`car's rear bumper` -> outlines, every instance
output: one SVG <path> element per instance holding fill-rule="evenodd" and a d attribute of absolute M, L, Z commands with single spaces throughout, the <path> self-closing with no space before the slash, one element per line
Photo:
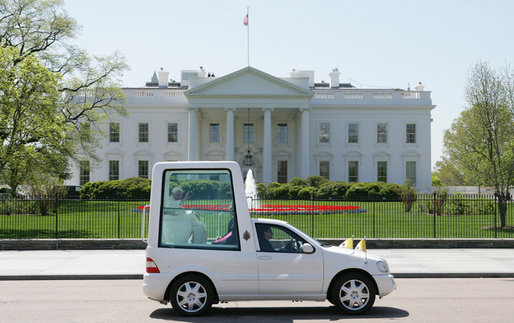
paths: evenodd
<path fill-rule="evenodd" d="M 168 275 L 158 274 L 151 274 L 145 273 L 143 279 L 143 293 L 149 298 L 158 301 L 163 301 L 165 297 L 166 290 L 170 282 L 170 278 Z"/>

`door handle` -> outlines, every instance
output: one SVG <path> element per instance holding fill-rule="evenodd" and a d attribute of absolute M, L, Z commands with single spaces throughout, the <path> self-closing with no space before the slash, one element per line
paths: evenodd
<path fill-rule="evenodd" d="M 259 256 L 259 259 L 262 260 L 269 260 L 273 258 L 270 256 L 264 255 L 266 256 Z"/>

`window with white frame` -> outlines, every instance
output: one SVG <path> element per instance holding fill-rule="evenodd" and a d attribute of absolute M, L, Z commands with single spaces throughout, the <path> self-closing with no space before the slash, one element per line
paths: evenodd
<path fill-rule="evenodd" d="M 246 143 L 254 143 L 254 127 L 253 123 L 245 123 L 244 126 L 244 135 L 243 142 Z"/>
<path fill-rule="evenodd" d="M 109 141 L 112 142 L 119 142 L 120 140 L 120 124 L 116 122 L 111 122 L 109 125 Z"/>
<path fill-rule="evenodd" d="M 358 161 L 349 161 L 348 164 L 348 182 L 358 182 L 358 176 L 359 172 L 358 165 Z"/>
<path fill-rule="evenodd" d="M 211 123 L 209 126 L 209 143 L 219 143 L 220 141 L 220 124 L 218 123 Z"/>
<path fill-rule="evenodd" d="M 358 143 L 359 141 L 359 124 L 357 123 L 349 123 L 348 126 L 348 143 Z"/>
<path fill-rule="evenodd" d="M 411 185 L 415 186 L 416 184 L 416 161 L 406 161 L 406 178 L 410 183 Z"/>
<path fill-rule="evenodd" d="M 148 178 L 149 172 L 149 161 L 147 160 L 139 160 L 138 163 L 138 177 L 143 178 Z"/>
<path fill-rule="evenodd" d="M 406 143 L 409 144 L 415 144 L 416 142 L 416 124 L 406 124 Z"/>
<path fill-rule="evenodd" d="M 319 123 L 319 143 L 330 143 L 330 123 Z"/>
<path fill-rule="evenodd" d="M 387 124 L 385 123 L 378 123 L 377 126 L 377 143 L 387 143 Z"/>
<path fill-rule="evenodd" d="M 319 175 L 324 177 L 328 179 L 330 179 L 330 166 L 329 161 L 319 161 Z"/>
<path fill-rule="evenodd" d="M 109 180 L 119 180 L 119 160 L 109 160 Z"/>
<path fill-rule="evenodd" d="M 90 162 L 88 161 L 80 161 L 79 166 L 80 170 L 79 171 L 79 185 L 82 186 L 89 182 L 90 182 Z"/>
<path fill-rule="evenodd" d="M 178 127 L 177 123 L 168 123 L 168 142 L 174 143 L 178 142 Z"/>
<path fill-rule="evenodd" d="M 287 124 L 285 123 L 279 123 L 277 126 L 277 143 L 281 144 L 289 142 L 288 141 L 288 133 Z"/>
<path fill-rule="evenodd" d="M 139 127 L 139 137 L 138 135 L 139 142 L 145 142 L 145 143 L 149 141 L 149 124 L 147 123 L 139 123 L 138 129 Z"/>
<path fill-rule="evenodd" d="M 377 181 L 380 182 L 387 182 L 387 161 L 377 161 Z"/>
<path fill-rule="evenodd" d="M 280 183 L 287 183 L 288 179 L 288 162 L 285 160 L 280 160 L 278 161 L 277 174 L 277 182 Z"/>

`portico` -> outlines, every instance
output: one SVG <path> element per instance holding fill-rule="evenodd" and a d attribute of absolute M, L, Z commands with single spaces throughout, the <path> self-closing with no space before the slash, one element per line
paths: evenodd
<path fill-rule="evenodd" d="M 189 102 L 189 117 L 188 160 L 234 160 L 242 164 L 244 156 L 249 150 L 254 157 L 255 164 L 252 168 L 258 181 L 267 184 L 273 181 L 273 174 L 280 160 L 287 173 L 287 177 L 308 177 L 310 172 L 309 157 L 309 104 L 312 94 L 305 81 L 305 87 L 301 87 L 252 68 L 248 67 L 187 91 L 185 95 Z M 201 120 L 202 124 L 200 127 L 197 120 Z M 253 89 L 250 94 L 247 89 Z M 199 155 L 200 150 L 204 155 Z M 243 169 L 249 168 L 242 165 Z"/>

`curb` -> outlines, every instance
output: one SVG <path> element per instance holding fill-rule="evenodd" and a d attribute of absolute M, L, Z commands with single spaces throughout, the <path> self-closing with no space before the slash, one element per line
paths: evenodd
<path fill-rule="evenodd" d="M 6 275 L 0 276 L 0 281 L 6 281 L 47 280 L 143 280 L 143 274 L 122 274 L 118 275 L 114 274 L 99 274 L 97 275 L 93 274 L 91 275 Z M 392 273 L 395 279 L 433 278 L 514 278 L 514 272 L 510 273 L 508 272 L 502 272 L 498 273 Z"/>
<path fill-rule="evenodd" d="M 126 249 L 139 250 L 145 250 L 148 244 L 140 239 L 0 239 L 0 251 L 3 250 L 122 250 Z M 514 238 L 498 239 L 485 238 L 483 239 L 423 239 L 419 238 L 407 239 L 385 239 L 367 238 L 366 243 L 368 249 L 410 249 L 451 248 L 514 248 Z M 329 239 L 326 238 L 317 240 L 332 245 L 338 245 L 344 241 L 344 239 Z M 362 238 L 354 238 L 359 241 Z"/>

